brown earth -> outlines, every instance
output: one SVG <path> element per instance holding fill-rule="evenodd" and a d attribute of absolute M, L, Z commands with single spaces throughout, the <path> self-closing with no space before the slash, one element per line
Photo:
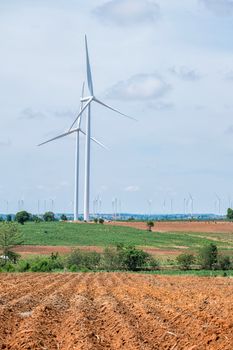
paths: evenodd
<path fill-rule="evenodd" d="M 38 350 L 46 349 L 53 350 L 98 350 L 105 349 L 118 350 L 122 349 L 131 350 L 205 350 L 233 350 L 233 279 L 221 278 L 173 277 L 119 273 L 39 274 L 28 274 L 0 274 L 0 349 L 22 350 L 27 349 Z"/>
<path fill-rule="evenodd" d="M 224 233 L 233 233 L 233 222 L 209 221 L 202 222 L 198 221 L 199 222 L 191 221 L 155 221 L 155 225 L 152 229 L 153 231 L 162 232 L 191 232 Z M 131 227 L 144 230 L 147 228 L 145 222 L 127 222 L 113 221 L 105 224 L 109 225 Z"/>
<path fill-rule="evenodd" d="M 83 251 L 95 251 L 100 253 L 103 252 L 104 248 L 103 247 L 95 246 L 78 246 L 74 247 L 68 246 L 48 246 L 28 245 L 22 245 L 14 248 L 13 250 L 23 256 L 34 255 L 49 255 L 52 253 L 66 254 L 71 252 L 74 248 L 79 249 Z M 151 247 L 139 247 L 150 254 L 155 255 L 163 255 L 161 256 L 170 255 L 177 255 L 181 253 L 182 249 L 176 250 L 178 249 L 162 249 Z"/>

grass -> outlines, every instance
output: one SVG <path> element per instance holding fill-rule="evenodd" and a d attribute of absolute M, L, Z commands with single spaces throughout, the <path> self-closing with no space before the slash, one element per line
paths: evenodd
<path fill-rule="evenodd" d="M 207 244 L 214 243 L 217 245 L 220 250 L 233 250 L 233 234 L 228 234 L 222 238 L 220 234 L 214 235 L 207 233 L 173 232 L 163 233 L 146 231 L 128 227 L 112 226 L 96 224 L 78 224 L 57 222 L 43 223 L 36 223 L 30 222 L 20 227 L 24 235 L 24 245 L 35 245 L 74 246 L 78 245 L 83 246 L 107 246 L 122 243 L 126 245 L 131 245 L 149 247 L 153 247 L 163 249 L 176 249 L 178 250 L 187 247 L 187 249 L 194 251 Z"/>

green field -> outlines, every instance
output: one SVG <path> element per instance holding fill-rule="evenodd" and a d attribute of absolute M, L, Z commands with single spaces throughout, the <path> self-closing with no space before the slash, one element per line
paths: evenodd
<path fill-rule="evenodd" d="M 188 232 L 182 233 L 170 232 L 166 233 L 150 232 L 133 228 L 95 224 L 78 224 L 57 222 L 43 223 L 36 223 L 30 222 L 20 226 L 20 228 L 24 236 L 24 245 L 30 245 L 79 246 L 103 246 L 115 245 L 121 243 L 128 245 L 151 247 L 163 249 L 181 249 L 186 248 L 190 250 L 196 251 L 205 244 L 214 243 L 222 250 L 233 250 L 233 234 L 220 234 L 198 233 L 192 233 Z"/>

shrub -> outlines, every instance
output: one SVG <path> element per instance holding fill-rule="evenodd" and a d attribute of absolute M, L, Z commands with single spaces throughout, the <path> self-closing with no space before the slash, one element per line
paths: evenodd
<path fill-rule="evenodd" d="M 232 220 L 233 220 L 233 210 L 230 208 L 228 208 L 227 211 L 227 219 Z"/>
<path fill-rule="evenodd" d="M 19 260 L 18 264 L 17 265 L 17 271 L 20 272 L 25 272 L 30 271 L 31 266 L 29 261 L 27 260 Z"/>
<path fill-rule="evenodd" d="M 97 225 L 98 221 L 98 218 L 94 218 L 93 222 L 94 220 L 94 224 L 95 222 Z"/>
<path fill-rule="evenodd" d="M 160 264 L 158 260 L 154 257 L 153 256 L 149 256 L 146 261 L 146 264 L 150 269 L 155 270 L 159 270 L 160 266 Z"/>
<path fill-rule="evenodd" d="M 217 264 L 218 254 L 218 250 L 216 245 L 212 243 L 211 244 L 204 246 L 200 251 L 199 256 L 199 260 L 202 268 L 207 269 L 213 269 L 216 264 Z"/>
<path fill-rule="evenodd" d="M 82 251 L 79 249 L 74 249 L 72 253 L 68 255 L 66 263 L 69 269 L 72 265 L 75 265 L 80 268 L 85 268 L 89 269 L 94 270 L 98 268 L 100 264 L 101 254 L 100 254 L 96 252 L 88 252 Z"/>
<path fill-rule="evenodd" d="M 195 263 L 195 257 L 191 254 L 179 254 L 181 255 L 177 256 L 176 260 L 179 265 L 181 270 L 189 270 L 191 266 L 191 265 Z"/>
<path fill-rule="evenodd" d="M 120 259 L 119 252 L 119 251 L 117 248 L 109 247 L 106 248 L 105 248 L 103 253 L 102 256 L 101 263 L 101 267 L 105 270 L 110 271 L 114 270 L 118 270 L 122 268 L 122 263 Z"/>
<path fill-rule="evenodd" d="M 218 261 L 219 269 L 223 270 L 227 270 L 231 269 L 231 261 L 229 256 L 219 256 Z"/>
<path fill-rule="evenodd" d="M 134 247 L 127 247 L 120 250 L 119 255 L 121 261 L 124 268 L 131 271 L 135 271 L 142 268 L 143 266 L 146 262 L 150 255 L 142 250 L 139 250 Z"/>
<path fill-rule="evenodd" d="M 67 221 L 67 216 L 64 214 L 62 214 L 60 218 L 62 221 Z"/>
<path fill-rule="evenodd" d="M 104 219 L 103 218 L 99 218 L 99 224 L 104 224 Z"/>
<path fill-rule="evenodd" d="M 48 222 L 55 221 L 55 214 L 53 212 L 49 211 L 50 212 L 45 212 L 43 216 L 44 221 Z"/>

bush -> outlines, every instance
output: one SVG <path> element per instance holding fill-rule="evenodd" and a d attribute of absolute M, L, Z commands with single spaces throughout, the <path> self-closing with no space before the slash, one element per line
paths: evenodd
<path fill-rule="evenodd" d="M 179 254 L 181 255 L 177 256 L 176 260 L 179 265 L 181 270 L 189 270 L 191 266 L 191 265 L 195 263 L 195 257 L 191 254 Z"/>
<path fill-rule="evenodd" d="M 227 270 L 231 269 L 231 261 L 229 256 L 219 256 L 218 261 L 219 269 L 222 270 Z"/>
<path fill-rule="evenodd" d="M 142 268 L 145 264 L 148 258 L 149 258 L 149 254 L 143 251 L 144 250 L 139 250 L 134 247 L 128 247 L 121 249 L 119 252 L 120 261 L 121 261 L 123 266 L 126 270 L 135 271 Z"/>
<path fill-rule="evenodd" d="M 119 251 L 117 248 L 109 247 L 106 248 L 105 248 L 103 253 L 102 255 L 101 264 L 101 268 L 108 271 L 117 270 L 122 269 L 122 263 L 120 259 L 119 252 Z"/>
<path fill-rule="evenodd" d="M 86 268 L 92 270 L 98 269 L 99 265 L 100 267 L 101 254 L 100 254 L 96 252 L 88 252 L 82 251 L 79 249 L 74 249 L 72 253 L 68 255 L 66 263 L 68 268 L 69 268 L 74 265 L 78 267 L 79 268 Z"/>
<path fill-rule="evenodd" d="M 149 256 L 146 261 L 146 265 L 152 270 L 159 270 L 160 268 L 160 264 L 158 260 L 152 256 Z"/>
<path fill-rule="evenodd" d="M 95 222 L 97 225 L 98 221 L 98 218 L 94 218 L 93 222 L 94 220 L 94 224 Z"/>
<path fill-rule="evenodd" d="M 33 215 L 31 219 L 31 221 L 36 222 L 34 223 L 39 223 L 43 221 L 41 218 L 36 215 Z"/>
<path fill-rule="evenodd" d="M 228 208 L 227 211 L 227 219 L 232 220 L 233 220 L 233 210 L 230 208 Z"/>
<path fill-rule="evenodd" d="M 60 218 L 62 221 L 67 221 L 67 216 L 64 214 L 62 214 Z"/>
<path fill-rule="evenodd" d="M 19 211 L 21 212 L 17 212 L 15 217 L 15 221 L 16 221 L 21 224 L 24 225 L 24 223 L 30 220 L 31 215 L 26 211 Z"/>
<path fill-rule="evenodd" d="M 48 222 L 55 221 L 55 214 L 53 212 L 49 211 L 50 212 L 45 212 L 43 216 L 44 221 Z"/>
<path fill-rule="evenodd" d="M 103 218 L 99 218 L 99 224 L 104 224 L 104 219 Z"/>
<path fill-rule="evenodd" d="M 200 264 L 203 269 L 213 269 L 216 264 L 217 264 L 218 256 L 218 250 L 216 245 L 212 243 L 206 246 L 205 246 L 200 250 L 199 257 Z"/>

